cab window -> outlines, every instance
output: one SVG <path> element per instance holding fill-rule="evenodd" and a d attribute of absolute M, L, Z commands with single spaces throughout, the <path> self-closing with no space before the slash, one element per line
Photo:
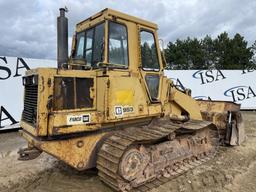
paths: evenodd
<path fill-rule="evenodd" d="M 104 23 L 102 23 L 94 28 L 93 35 L 92 47 L 93 47 L 92 53 L 91 64 L 93 66 L 97 66 L 95 65 L 99 62 L 102 62 L 104 59 Z"/>
<path fill-rule="evenodd" d="M 92 63 L 92 54 L 93 46 L 92 48 L 93 36 L 93 29 L 91 29 L 87 31 L 86 34 L 86 39 L 85 54 L 85 58 L 87 62 L 87 65 L 91 66 L 92 65 L 91 61 Z"/>
<path fill-rule="evenodd" d="M 140 34 L 141 45 L 140 43 L 141 51 L 142 67 L 144 70 L 155 71 L 159 71 L 160 68 L 157 53 L 156 44 L 154 36 L 152 32 L 146 31 L 141 31 Z"/>
<path fill-rule="evenodd" d="M 109 51 L 108 55 L 109 59 L 109 63 L 114 64 L 119 64 L 126 67 L 128 66 L 128 45 L 127 30 L 126 26 L 122 24 L 109 21 Z"/>
<path fill-rule="evenodd" d="M 84 33 L 79 33 L 77 36 L 77 42 L 76 53 L 75 57 L 79 59 L 79 58 L 83 58 L 84 44 Z"/>
<path fill-rule="evenodd" d="M 102 62 L 104 59 L 104 22 L 100 24 L 95 26 L 83 32 L 78 33 L 77 35 L 77 39 L 75 55 L 75 59 L 85 59 L 88 66 L 90 66 L 95 67 L 98 62 Z"/>
<path fill-rule="evenodd" d="M 159 84 L 159 75 L 155 74 L 147 74 L 145 77 L 146 82 L 148 87 L 149 93 L 151 97 L 152 101 L 156 101 L 158 100 Z"/>

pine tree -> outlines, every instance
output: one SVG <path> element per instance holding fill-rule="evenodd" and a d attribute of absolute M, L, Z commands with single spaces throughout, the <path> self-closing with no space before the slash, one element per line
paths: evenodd
<path fill-rule="evenodd" d="M 254 68 L 255 70 L 256 64 L 256 39 L 254 43 L 251 47 L 250 47 L 253 54 L 252 58 L 251 59 L 251 64 Z"/>
<path fill-rule="evenodd" d="M 244 37 L 237 33 L 231 41 L 232 50 L 231 57 L 232 55 L 230 66 L 231 69 L 241 69 L 241 67 L 245 68 L 249 67 L 250 63 L 250 59 L 252 58 L 253 54 L 252 50 L 249 48 L 247 48 L 247 41 L 244 40 Z"/>
<path fill-rule="evenodd" d="M 212 39 L 209 35 L 205 35 L 207 36 L 202 40 L 201 39 L 202 46 L 204 57 L 204 67 L 202 68 L 207 69 L 211 69 L 215 68 L 215 65 L 217 61 L 216 56 L 216 50 Z"/>
<path fill-rule="evenodd" d="M 165 53 L 167 64 L 167 69 L 244 69 L 252 66 L 253 64 L 256 65 L 256 41 L 252 47 L 248 47 L 248 44 L 244 37 L 237 33 L 233 38 L 229 38 L 228 34 L 227 32 L 223 32 L 214 39 L 207 35 L 207 36 L 200 40 L 196 38 L 192 39 L 188 37 L 187 39 L 183 40 L 178 39 L 173 43 L 169 42 Z"/>

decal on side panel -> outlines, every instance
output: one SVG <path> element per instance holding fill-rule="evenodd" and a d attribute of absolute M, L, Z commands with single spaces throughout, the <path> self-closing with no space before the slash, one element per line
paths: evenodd
<path fill-rule="evenodd" d="M 132 113 L 134 112 L 134 110 L 133 106 L 115 106 L 114 112 L 115 110 L 115 116 L 120 117 L 121 117 L 125 114 Z"/>
<path fill-rule="evenodd" d="M 67 118 L 67 124 L 70 125 L 74 125 L 85 124 L 90 123 L 91 119 L 90 114 L 83 114 L 79 115 L 68 115 Z"/>

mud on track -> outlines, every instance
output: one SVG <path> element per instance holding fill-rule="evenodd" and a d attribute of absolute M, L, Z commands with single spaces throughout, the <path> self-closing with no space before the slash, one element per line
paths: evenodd
<path fill-rule="evenodd" d="M 18 148 L 26 146 L 26 142 L 20 137 L 18 133 L 10 133 L 0 134 L 0 191 L 13 192 L 13 191 L 22 192 L 78 192 L 82 191 L 91 192 L 111 192 L 112 190 L 102 183 L 97 176 L 97 170 L 95 169 L 83 172 L 79 172 L 69 167 L 63 163 L 44 153 L 38 158 L 34 160 L 22 162 L 17 160 L 17 153 Z M 229 192 L 250 192 L 255 191 L 256 187 L 256 112 L 243 112 L 243 116 L 247 135 L 247 141 L 239 147 L 221 147 L 216 157 L 208 162 L 165 184 L 157 188 L 152 190 L 152 192 L 164 192 L 168 191 L 173 192 L 195 192 L 199 191 L 216 192 L 224 191 Z"/>

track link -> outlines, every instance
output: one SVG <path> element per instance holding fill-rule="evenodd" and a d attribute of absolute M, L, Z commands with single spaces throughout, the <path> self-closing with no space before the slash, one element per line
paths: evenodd
<path fill-rule="evenodd" d="M 98 174 L 101 180 L 112 188 L 117 191 L 134 191 L 143 192 L 159 186 L 170 180 L 203 163 L 207 161 L 212 158 L 215 154 L 217 150 L 219 141 L 219 135 L 218 131 L 215 126 L 211 123 L 206 121 L 191 121 L 184 123 L 180 124 L 172 122 L 165 120 L 158 120 L 147 126 L 131 127 L 125 130 L 119 131 L 115 133 L 107 139 L 102 146 L 98 154 L 97 164 Z M 132 187 L 125 182 L 123 178 L 119 174 L 119 166 L 121 159 L 127 150 L 132 146 L 138 144 L 142 144 L 153 145 L 159 142 L 170 135 L 172 133 L 177 130 L 198 130 L 206 127 L 210 128 L 210 132 L 211 144 L 216 147 L 208 153 L 199 154 L 196 156 L 185 158 L 170 166 L 167 166 L 162 174 L 158 175 L 145 183 L 137 187 Z"/>

